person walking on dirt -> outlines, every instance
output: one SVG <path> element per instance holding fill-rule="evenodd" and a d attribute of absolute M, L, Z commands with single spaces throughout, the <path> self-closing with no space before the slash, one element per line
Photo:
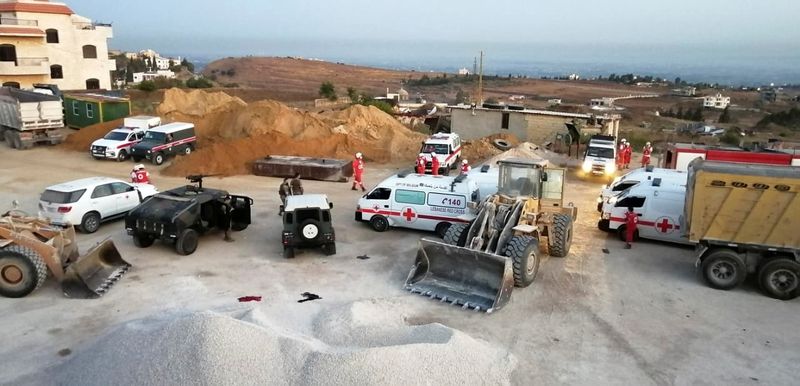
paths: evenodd
<path fill-rule="evenodd" d="M 650 160 L 653 149 L 650 142 L 647 142 L 642 151 L 642 167 L 646 167 L 650 164 Z"/>
<path fill-rule="evenodd" d="M 634 211 L 633 207 L 629 207 L 627 212 L 625 214 L 625 238 L 626 244 L 625 249 L 631 249 L 634 236 L 637 229 L 638 219 L 638 215 Z"/>
<path fill-rule="evenodd" d="M 283 215 L 286 202 L 286 197 L 291 194 L 291 189 L 288 176 L 283 181 L 279 187 L 279 196 L 281 200 L 281 203 L 278 215 Z"/>
<path fill-rule="evenodd" d="M 425 174 L 426 161 L 425 157 L 423 153 L 420 153 L 416 161 L 416 173 L 419 174 Z"/>
<path fill-rule="evenodd" d="M 352 163 L 352 167 L 354 176 L 353 184 L 351 190 L 357 190 L 357 186 L 360 186 L 361 190 L 364 191 L 366 190 L 363 184 L 363 180 L 364 164 L 362 153 L 359 152 L 355 154 L 355 158 Z"/>
<path fill-rule="evenodd" d="M 462 160 L 461 170 L 461 174 L 465 175 L 469 173 L 471 169 L 471 167 L 468 162 L 468 160 L 464 159 L 466 160 Z"/>
<path fill-rule="evenodd" d="M 624 159 L 625 147 L 626 139 L 622 138 L 620 142 L 618 147 L 617 150 L 616 158 L 617 170 L 620 170 L 624 168 Z"/>
<path fill-rule="evenodd" d="M 232 218 L 232 213 L 233 209 L 230 196 L 229 196 L 224 199 L 219 208 L 221 213 L 219 226 L 223 229 L 224 235 L 224 241 L 229 242 L 233 242 L 234 240 L 230 235 L 231 226 Z"/>
<path fill-rule="evenodd" d="M 440 165 L 435 152 L 431 152 L 432 162 L 432 168 L 431 166 L 432 171 L 431 175 L 435 176 L 439 175 L 439 165 Z"/>
<path fill-rule="evenodd" d="M 303 195 L 304 191 L 300 177 L 300 173 L 296 173 L 292 179 L 290 183 L 291 189 L 291 195 Z"/>
<path fill-rule="evenodd" d="M 629 167 L 632 155 L 632 147 L 630 143 L 626 143 L 624 153 L 624 167 L 625 169 L 629 169 Z"/>
<path fill-rule="evenodd" d="M 149 184 L 150 182 L 149 177 L 149 173 L 145 169 L 144 165 L 138 163 L 133 169 L 130 175 L 133 183 L 145 183 Z"/>

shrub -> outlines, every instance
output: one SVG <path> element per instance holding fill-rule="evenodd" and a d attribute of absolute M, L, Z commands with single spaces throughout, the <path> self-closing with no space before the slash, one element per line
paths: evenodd
<path fill-rule="evenodd" d="M 137 87 L 139 90 L 147 92 L 151 92 L 155 90 L 156 90 L 156 86 L 155 82 L 151 81 L 142 81 Z"/>
<path fill-rule="evenodd" d="M 320 96 L 329 100 L 334 101 L 338 99 L 336 92 L 335 87 L 330 81 L 325 81 L 320 85 L 319 92 Z"/>
<path fill-rule="evenodd" d="M 189 88 L 209 88 L 213 86 L 213 84 L 207 79 L 203 77 L 197 77 L 199 78 L 194 78 L 186 80 L 186 86 Z"/>

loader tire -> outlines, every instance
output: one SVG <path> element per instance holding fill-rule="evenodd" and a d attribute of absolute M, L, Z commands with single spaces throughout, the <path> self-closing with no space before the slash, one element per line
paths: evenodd
<path fill-rule="evenodd" d="M 450 225 L 446 231 L 443 237 L 443 241 L 445 244 L 458 246 L 461 247 L 465 246 L 468 233 L 469 225 L 457 223 Z"/>
<path fill-rule="evenodd" d="M 190 255 L 195 252 L 198 245 L 199 237 L 198 233 L 193 229 L 189 228 L 182 231 L 177 240 L 175 244 L 175 248 L 177 253 L 181 255 Z"/>
<path fill-rule="evenodd" d="M 7 297 L 16 298 L 24 297 L 41 287 L 47 278 L 48 270 L 44 259 L 31 249 L 16 245 L 11 245 L 0 250 L 0 295 Z"/>
<path fill-rule="evenodd" d="M 770 297 L 781 300 L 790 300 L 796 298 L 800 293 L 800 263 L 790 259 L 784 258 L 780 258 L 769 261 L 760 268 L 758 275 L 758 281 L 761 289 Z"/>
<path fill-rule="evenodd" d="M 518 287 L 527 287 L 533 282 L 538 272 L 540 260 L 536 254 L 538 251 L 538 241 L 532 236 L 519 235 L 513 237 L 506 246 L 504 253 L 507 257 L 512 258 L 513 266 L 514 286 Z"/>
<path fill-rule="evenodd" d="M 552 243 L 550 246 L 550 255 L 554 257 L 565 257 L 568 255 L 572 241 L 573 226 L 572 219 L 570 216 L 562 214 L 555 214 L 553 220 L 553 224 L 549 230 Z"/>

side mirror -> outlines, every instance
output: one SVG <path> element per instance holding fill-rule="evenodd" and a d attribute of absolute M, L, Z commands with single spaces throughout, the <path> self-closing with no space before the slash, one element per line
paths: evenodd
<path fill-rule="evenodd" d="M 329 207 L 331 210 L 334 206 L 335 205 L 331 202 L 329 202 Z"/>
<path fill-rule="evenodd" d="M 129 192 L 137 190 L 138 189 L 134 186 L 129 186 L 127 190 Z"/>
<path fill-rule="evenodd" d="M 548 180 L 548 176 L 546 172 L 543 172 L 542 176 L 542 180 L 543 182 L 547 182 Z"/>

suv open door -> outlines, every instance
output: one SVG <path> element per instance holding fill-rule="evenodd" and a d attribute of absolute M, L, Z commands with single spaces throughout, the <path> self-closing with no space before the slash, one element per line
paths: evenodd
<path fill-rule="evenodd" d="M 231 216 L 231 229 L 238 231 L 246 229 L 251 222 L 251 206 L 253 205 L 253 201 L 251 197 L 231 195 L 231 202 L 232 209 Z"/>

